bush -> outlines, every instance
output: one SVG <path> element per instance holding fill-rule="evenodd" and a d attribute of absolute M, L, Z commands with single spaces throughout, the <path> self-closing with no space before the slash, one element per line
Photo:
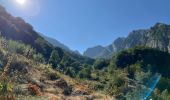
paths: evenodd
<path fill-rule="evenodd" d="M 21 60 L 22 61 L 14 59 L 12 62 L 10 67 L 8 71 L 9 71 L 9 73 L 17 71 L 18 72 L 20 72 L 26 74 L 28 71 L 29 63 L 27 62 L 25 62 Z"/>
<path fill-rule="evenodd" d="M 53 50 L 50 57 L 49 61 L 50 65 L 51 63 L 53 68 L 59 67 L 58 66 L 58 65 L 60 61 L 59 55 L 57 51 L 55 50 Z"/>
<path fill-rule="evenodd" d="M 34 52 L 35 54 L 35 51 L 31 46 L 27 45 L 24 44 L 16 41 L 10 40 L 8 42 L 8 48 L 10 52 L 21 54 L 27 56 L 31 56 Z M 29 54 L 28 55 L 28 53 L 29 53 Z"/>
<path fill-rule="evenodd" d="M 148 99 L 157 100 L 170 100 L 170 93 L 166 88 L 165 90 L 161 92 L 157 89 L 156 88 L 152 94 Z"/>
<path fill-rule="evenodd" d="M 162 77 L 159 82 L 158 81 L 157 88 L 161 91 L 162 91 L 166 89 L 170 92 L 170 79 L 168 78 L 166 78 Z"/>
<path fill-rule="evenodd" d="M 33 60 L 40 63 L 44 63 L 45 61 L 45 60 L 42 54 L 38 53 L 39 54 L 34 54 L 33 56 Z"/>
<path fill-rule="evenodd" d="M 123 93 L 126 91 L 123 91 L 127 89 L 127 85 L 128 81 L 127 80 L 126 73 L 124 73 L 124 72 L 120 70 L 116 70 L 113 74 L 111 78 L 107 83 L 105 87 L 105 90 L 107 94 L 112 95 L 118 96 L 123 95 Z"/>
<path fill-rule="evenodd" d="M 109 65 L 109 61 L 107 60 L 101 59 L 97 59 L 94 63 L 93 65 L 95 69 L 99 69 L 99 70 L 103 69 L 103 68 L 108 66 Z"/>
<path fill-rule="evenodd" d="M 99 81 L 99 77 L 98 73 L 92 73 L 91 75 L 91 79 L 98 81 Z"/>
<path fill-rule="evenodd" d="M 13 90 L 14 94 L 19 95 L 23 95 L 27 94 L 26 91 L 23 90 L 21 86 L 15 86 Z"/>
<path fill-rule="evenodd" d="M 56 80 L 60 78 L 57 74 L 58 73 L 53 72 L 52 73 L 48 73 L 48 79 L 52 80 Z"/>
<path fill-rule="evenodd" d="M 140 47 L 135 47 L 137 48 L 130 49 L 120 52 L 117 56 L 116 60 L 116 64 L 118 68 L 124 68 L 139 62 L 141 62 L 141 66 L 143 70 L 148 70 L 148 69 L 152 71 L 153 72 L 159 73 L 164 77 L 170 77 L 170 64 L 169 60 L 170 58 L 170 54 L 166 52 L 160 51 L 155 49 Z"/>
<path fill-rule="evenodd" d="M 6 83 L 4 82 L 5 83 L 0 83 L 0 94 L 5 94 L 13 91 L 13 85 L 11 84 Z"/>
<path fill-rule="evenodd" d="M 84 68 L 78 73 L 78 77 L 81 78 L 91 78 L 91 72 L 90 68 Z"/>

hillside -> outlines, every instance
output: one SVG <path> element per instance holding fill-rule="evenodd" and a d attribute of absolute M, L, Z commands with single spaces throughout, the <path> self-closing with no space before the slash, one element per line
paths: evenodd
<path fill-rule="evenodd" d="M 162 100 L 170 100 L 170 65 L 169 58 L 170 60 L 169 46 L 170 26 L 165 24 L 158 23 L 149 29 L 145 30 L 137 30 L 130 33 L 128 37 L 116 39 L 112 44 L 106 47 L 98 46 L 94 48 L 89 48 L 85 54 L 89 54 L 95 58 L 110 58 L 108 59 L 92 59 L 76 54 L 55 46 L 40 35 L 34 30 L 32 26 L 25 22 L 22 18 L 14 17 L 8 13 L 6 11 L 1 5 L 0 8 L 0 58 L 0 100 L 71 100 L 141 100 L 145 99 Z"/>
<path fill-rule="evenodd" d="M 169 81 L 170 76 L 169 72 L 170 68 L 169 57 L 170 59 L 170 53 L 164 52 L 154 49 L 142 47 L 133 48 L 125 51 L 120 52 L 118 55 L 109 60 L 96 60 L 94 64 L 94 68 L 89 71 L 88 66 L 80 71 L 77 78 L 72 78 L 68 76 L 63 74 L 56 70 L 50 65 L 45 63 L 43 56 L 35 51 L 32 47 L 16 41 L 10 40 L 0 37 L 0 53 L 1 57 L 0 62 L 1 69 L 0 70 L 0 78 L 1 76 L 0 84 L 1 88 L 0 89 L 0 99 L 7 98 L 1 95 L 8 95 L 9 100 L 14 100 L 11 98 L 15 98 L 18 100 L 23 100 L 24 97 L 27 100 L 39 100 L 37 99 L 44 100 L 81 100 L 79 99 L 88 100 L 112 100 L 129 98 L 134 99 L 134 97 L 130 97 L 134 94 L 135 98 L 143 98 L 137 95 L 138 92 L 134 93 L 138 88 L 142 93 L 143 89 L 137 86 L 138 81 L 140 81 L 140 84 L 144 84 L 142 86 L 146 87 L 149 81 L 155 73 L 159 73 L 162 77 L 157 85 L 157 89 L 161 91 L 162 93 L 166 91 L 167 88 L 168 92 L 170 90 Z M 163 98 L 164 95 L 161 95 L 156 98 Z M 147 69 L 151 69 L 151 73 L 149 74 Z M 152 97 L 157 94 L 152 94 Z M 5 46 L 4 43 L 8 43 Z"/>
<path fill-rule="evenodd" d="M 93 58 L 110 58 L 112 54 L 113 54 L 120 51 L 133 47 L 138 46 L 144 46 L 154 48 L 156 48 L 163 51 L 170 52 L 170 33 L 170 25 L 165 24 L 161 23 L 158 23 L 149 29 L 141 30 L 137 30 L 133 31 L 125 38 L 119 38 L 114 41 L 111 45 L 102 48 L 102 49 L 94 47 L 94 48 L 87 49 L 84 54 L 84 56 L 90 57 Z M 93 53 L 93 50 L 97 50 L 96 49 L 101 52 L 97 52 L 93 55 L 90 54 Z"/>
<path fill-rule="evenodd" d="M 44 35 L 40 33 L 39 33 L 43 38 L 54 46 L 57 47 L 61 48 L 66 51 L 72 53 L 79 55 L 82 55 L 78 52 L 80 51 L 74 50 L 76 51 L 70 50 L 70 48 L 62 43 L 61 43 L 57 40 L 50 37 Z"/>
<path fill-rule="evenodd" d="M 30 24 L 26 23 L 23 19 L 18 17 L 14 17 L 8 13 L 6 12 L 5 7 L 4 9 L 1 5 L 0 7 L 0 27 L 1 35 L 7 38 L 8 39 L 12 39 L 14 40 L 21 41 L 26 44 L 28 44 L 35 48 L 36 48 L 37 51 L 42 53 L 44 56 L 48 58 L 49 57 L 52 50 L 54 49 L 51 44 L 44 40 L 33 28 Z"/>
<path fill-rule="evenodd" d="M 67 99 L 71 100 L 75 100 L 75 98 L 80 99 L 93 98 L 93 99 L 97 98 L 104 99 L 105 95 L 96 92 L 89 88 L 88 86 L 89 85 L 82 82 L 80 83 L 79 81 L 72 78 L 63 74 L 58 71 L 54 70 L 51 65 L 47 64 L 44 64 L 44 61 L 42 57 L 37 53 L 28 45 L 14 41 L 11 40 L 9 41 L 4 38 L 0 36 L 0 53 L 1 57 L 0 62 L 1 67 L 0 72 L 0 86 L 2 86 L 0 89 L 0 98 L 1 100 L 5 100 L 6 97 L 1 95 L 8 95 L 8 100 L 15 100 L 14 97 L 18 100 L 23 100 L 23 98 L 27 100 L 33 100 L 37 99 L 44 100 L 63 100 Z M 32 54 L 31 52 L 28 56 L 28 52 L 27 49 L 31 49 Z M 4 46 L 3 43 L 7 42 L 8 47 Z M 15 93 L 15 97 L 13 96 Z M 7 87 L 4 86 L 7 85 Z"/>
<path fill-rule="evenodd" d="M 67 50 L 61 49 L 63 48 L 53 46 L 51 43 L 46 40 L 36 32 L 30 24 L 26 23 L 23 19 L 18 17 L 14 17 L 7 12 L 6 11 L 1 5 L 0 7 L 0 31 L 2 36 L 9 40 L 14 40 L 19 41 L 26 44 L 31 46 L 32 47 L 45 58 L 46 61 L 49 62 L 50 58 L 51 57 L 53 52 L 55 52 L 58 58 L 51 62 L 52 64 L 53 62 L 54 67 L 58 69 L 58 70 L 62 70 L 66 71 L 68 69 L 68 65 L 70 69 L 71 68 L 73 67 L 73 69 L 75 68 L 74 65 L 75 63 L 77 69 L 81 69 L 81 67 L 85 64 L 92 64 L 94 60 L 86 57 L 84 57 L 76 53 L 68 52 Z M 65 62 L 65 60 L 69 60 L 69 62 Z M 78 72 L 79 71 L 75 72 L 78 73 Z"/>
<path fill-rule="evenodd" d="M 52 38 L 44 35 L 44 34 L 39 33 L 43 38 L 49 42 L 54 46 L 59 47 L 69 52 L 72 50 L 68 49 L 70 48 L 65 45 L 61 43 L 55 39 Z"/>

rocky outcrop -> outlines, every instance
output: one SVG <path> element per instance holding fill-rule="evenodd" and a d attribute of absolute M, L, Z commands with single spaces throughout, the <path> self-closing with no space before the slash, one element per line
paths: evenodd
<path fill-rule="evenodd" d="M 84 55 L 88 57 L 95 58 L 110 58 L 112 54 L 123 50 L 137 46 L 144 46 L 158 49 L 166 52 L 170 52 L 170 25 L 159 23 L 158 23 L 149 29 L 137 30 L 133 31 L 125 38 L 119 38 L 114 41 L 111 45 L 104 47 L 102 47 L 102 51 L 101 48 L 97 48 L 96 47 L 88 49 L 85 51 Z M 94 51 L 99 51 L 94 53 L 93 53 Z M 101 49 L 99 50 L 97 49 Z M 105 53 L 106 52 L 108 53 Z"/>
<path fill-rule="evenodd" d="M 98 57 L 110 54 L 110 53 L 105 47 L 99 46 L 97 46 L 93 48 L 88 48 L 84 53 L 83 55 L 91 58 L 98 58 Z"/>

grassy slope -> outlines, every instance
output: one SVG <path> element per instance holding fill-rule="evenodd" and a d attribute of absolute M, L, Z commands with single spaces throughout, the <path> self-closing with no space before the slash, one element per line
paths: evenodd
<path fill-rule="evenodd" d="M 50 65 L 49 65 L 37 62 L 32 59 L 29 58 L 24 55 L 21 54 L 8 51 L 8 49 L 4 49 L 2 46 L 0 49 L 1 60 L 3 60 L 3 68 L 1 71 L 2 73 L 4 72 L 3 69 L 7 69 L 5 72 L 6 74 L 2 77 L 6 77 L 8 78 L 8 82 L 11 81 L 14 87 L 14 88 L 19 87 L 20 92 L 18 93 L 18 91 L 13 91 L 13 94 L 19 94 L 16 96 L 18 100 L 22 100 L 24 98 L 27 100 L 35 100 L 33 99 L 39 100 L 37 99 L 44 100 L 42 99 L 46 100 L 48 98 L 58 98 L 59 100 L 62 98 L 70 98 L 71 100 L 75 100 L 75 98 L 80 99 L 86 98 L 90 96 L 91 96 L 94 98 L 99 98 L 102 100 L 105 98 L 105 95 L 98 93 L 89 88 L 88 84 L 87 83 L 83 83 L 83 81 L 79 81 L 63 74 L 55 70 L 54 71 Z M 57 82 L 60 82 L 61 79 L 67 82 L 68 87 L 67 85 L 65 88 L 72 87 L 74 91 L 81 91 L 86 92 L 89 94 L 87 95 L 75 95 L 77 96 L 69 95 L 67 96 L 63 94 L 64 89 L 56 85 Z M 33 96 L 29 93 L 34 91 L 30 91 L 29 88 L 31 86 L 35 86 L 37 92 L 39 93 L 34 93 L 37 95 Z M 51 79 L 50 77 L 52 76 L 56 78 L 57 79 Z M 9 57 L 11 57 L 11 62 L 9 62 Z M 1 80 L 0 83 L 2 82 Z"/>

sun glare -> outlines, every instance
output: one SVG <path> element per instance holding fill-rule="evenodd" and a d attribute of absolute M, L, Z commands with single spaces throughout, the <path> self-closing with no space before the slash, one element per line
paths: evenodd
<path fill-rule="evenodd" d="M 27 0 L 16 0 L 17 3 L 21 5 L 24 5 L 26 1 Z"/>

